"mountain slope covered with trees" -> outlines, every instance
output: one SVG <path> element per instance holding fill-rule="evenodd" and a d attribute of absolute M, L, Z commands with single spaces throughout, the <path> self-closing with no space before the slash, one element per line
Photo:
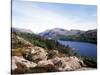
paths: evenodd
<path fill-rule="evenodd" d="M 53 28 L 55 29 L 47 30 L 39 34 L 41 36 L 47 37 L 49 39 L 62 40 L 75 41 L 79 41 L 86 42 L 95 43 L 96 45 L 97 41 L 97 29 L 90 30 L 86 31 L 76 30 L 68 30 L 57 28 Z"/>

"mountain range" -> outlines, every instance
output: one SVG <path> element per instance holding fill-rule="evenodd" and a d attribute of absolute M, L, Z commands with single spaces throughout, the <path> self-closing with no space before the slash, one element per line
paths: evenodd
<path fill-rule="evenodd" d="M 44 31 L 44 32 L 39 33 L 39 35 L 49 38 L 54 39 L 52 38 L 56 38 L 60 36 L 65 36 L 74 35 L 78 35 L 84 33 L 86 31 L 78 30 L 68 30 L 59 28 L 55 28 L 53 29 Z"/>
<path fill-rule="evenodd" d="M 76 30 L 69 30 L 58 28 L 53 28 L 55 29 L 47 30 L 45 31 L 40 33 L 39 35 L 45 37 L 49 39 L 50 39 L 60 40 L 58 39 L 62 40 L 75 41 L 89 42 L 92 43 L 97 43 L 97 29 L 87 30 L 88 31 Z"/>
<path fill-rule="evenodd" d="M 68 30 L 60 28 L 55 28 L 48 30 L 45 31 L 38 34 L 36 34 L 30 30 L 21 28 L 16 28 L 12 27 L 12 32 L 18 32 L 25 33 L 29 33 L 33 34 L 38 35 L 38 37 L 50 39 L 57 40 L 62 40 L 75 41 L 89 42 L 92 43 L 97 43 L 97 29 L 87 30 L 88 31 L 79 30 L 75 30 L 71 29 L 73 30 Z"/>

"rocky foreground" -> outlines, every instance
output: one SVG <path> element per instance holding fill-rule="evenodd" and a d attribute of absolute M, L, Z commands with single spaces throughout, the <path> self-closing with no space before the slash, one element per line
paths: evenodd
<path fill-rule="evenodd" d="M 43 48 L 36 46 L 33 45 L 27 41 L 22 38 L 18 36 L 15 36 L 13 33 L 12 38 L 12 69 L 11 67 L 12 74 L 18 74 L 33 73 L 37 73 L 52 72 L 58 72 L 67 71 L 82 70 L 83 67 L 85 67 L 85 69 L 88 69 L 84 63 L 83 60 L 82 60 L 75 56 L 66 56 L 58 51 L 59 50 L 51 50 L 49 51 Z"/>
<path fill-rule="evenodd" d="M 29 48 L 24 50 L 26 56 L 25 57 L 24 57 L 17 53 L 15 56 L 12 56 L 12 73 L 16 74 L 15 73 L 21 74 L 24 73 L 39 73 L 43 72 L 41 73 L 46 72 L 54 72 L 67 71 L 71 71 L 82 68 L 83 66 L 87 66 L 83 63 L 83 61 L 78 58 L 74 56 L 66 57 L 67 56 L 61 57 L 57 56 L 57 52 L 58 53 L 55 49 L 52 53 L 54 52 L 55 54 L 52 58 L 48 59 L 48 54 L 43 48 L 37 47 L 31 47 Z M 29 57 L 31 58 L 31 61 L 27 60 L 28 53 L 29 53 L 33 56 Z M 25 58 L 26 57 L 26 60 Z"/>

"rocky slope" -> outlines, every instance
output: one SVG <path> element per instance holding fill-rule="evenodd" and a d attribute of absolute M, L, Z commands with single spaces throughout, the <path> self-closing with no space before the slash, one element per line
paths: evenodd
<path fill-rule="evenodd" d="M 75 56 L 66 56 L 66 55 L 61 53 L 57 50 L 55 50 L 49 51 L 43 48 L 36 46 L 35 46 L 28 41 L 27 41 L 21 37 L 18 36 L 14 33 L 12 33 L 12 51 L 11 49 L 12 53 L 12 64 L 11 73 L 13 74 L 17 74 L 32 73 L 36 73 L 51 72 L 55 72 L 68 71 L 81 70 L 81 68 L 86 67 L 86 66 L 83 61 L 84 60 L 82 60 L 79 58 Z M 85 69 L 86 71 L 86 68 Z"/>
<path fill-rule="evenodd" d="M 84 66 L 86 66 L 82 60 L 75 56 L 66 56 L 58 51 L 59 50 L 55 50 L 49 51 L 43 48 L 36 46 L 35 46 L 29 42 L 22 38 L 18 36 L 14 33 L 12 33 L 12 51 L 11 49 L 12 53 L 12 69 L 11 67 L 12 74 L 17 74 L 32 73 L 37 73 L 50 72 L 54 72 L 69 71 L 76 70 L 82 68 Z"/>
<path fill-rule="evenodd" d="M 97 68 L 97 61 L 95 59 L 91 59 L 87 57 L 82 57 L 80 58 L 75 56 L 75 55 L 72 49 L 59 44 L 56 40 L 51 40 L 40 36 L 33 33 L 25 32 L 20 32 L 20 28 L 17 32 L 16 29 L 16 27 L 14 31 L 12 31 L 11 43 L 12 45 L 11 49 L 12 53 L 12 71 L 11 69 L 12 74 L 18 74 L 31 73 L 35 73 L 52 72 L 59 72 L 64 71 L 81 70 L 85 70 L 90 69 Z M 97 30 L 91 30 L 86 32 L 85 32 L 84 36 L 82 35 L 80 36 L 87 37 L 88 39 L 87 35 L 89 35 L 90 36 L 89 40 L 91 37 L 92 36 L 97 36 L 95 35 Z M 77 34 L 81 31 L 71 30 L 74 34 Z M 60 30 L 62 34 L 63 30 L 65 33 L 65 30 L 61 29 Z M 54 31 L 59 31 L 59 29 L 58 29 Z"/>

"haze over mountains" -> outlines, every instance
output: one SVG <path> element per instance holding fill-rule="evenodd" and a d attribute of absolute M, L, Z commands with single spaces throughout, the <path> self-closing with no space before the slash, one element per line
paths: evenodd
<path fill-rule="evenodd" d="M 13 27 L 11 28 L 12 32 L 17 32 L 28 33 L 33 33 L 31 30 L 22 28 L 17 28 Z"/>

